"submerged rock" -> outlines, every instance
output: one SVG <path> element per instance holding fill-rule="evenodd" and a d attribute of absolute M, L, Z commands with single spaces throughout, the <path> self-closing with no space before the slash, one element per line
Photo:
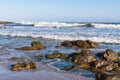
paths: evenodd
<path fill-rule="evenodd" d="M 35 41 L 34 40 L 31 44 L 31 46 L 25 46 L 20 48 L 16 48 L 16 50 L 41 50 L 45 49 L 45 45 L 44 47 L 41 42 Z"/>
<path fill-rule="evenodd" d="M 85 41 L 81 40 L 71 41 L 65 40 L 67 41 L 62 42 L 60 46 L 59 44 L 57 47 L 61 47 L 62 46 L 72 48 L 97 48 L 98 46 L 99 45 L 95 42 L 88 40 Z"/>
<path fill-rule="evenodd" d="M 61 52 L 56 51 L 52 54 L 47 54 L 46 57 L 47 58 L 51 59 L 56 58 L 65 59 L 66 55 L 65 53 L 61 53 Z"/>

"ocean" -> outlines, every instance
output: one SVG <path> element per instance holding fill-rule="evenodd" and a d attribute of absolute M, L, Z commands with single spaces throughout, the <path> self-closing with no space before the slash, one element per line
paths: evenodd
<path fill-rule="evenodd" d="M 56 48 L 56 46 L 65 40 L 90 40 L 99 43 L 99 48 L 95 49 L 89 49 L 91 50 L 95 53 L 102 51 L 106 49 L 110 48 L 116 51 L 116 52 L 120 52 L 120 24 L 118 23 L 75 23 L 71 23 L 47 22 L 18 22 L 19 24 L 0 25 L 0 75 L 7 74 L 12 74 L 14 73 L 9 70 L 10 65 L 17 62 L 11 61 L 10 62 L 10 58 L 15 57 L 20 58 L 24 58 L 28 60 L 32 60 L 36 62 L 38 64 L 39 70 L 37 71 L 49 71 L 54 72 L 71 74 L 81 75 L 89 77 L 90 80 L 95 78 L 94 74 L 86 70 L 78 69 L 80 70 L 71 71 L 67 71 L 69 72 L 62 70 L 67 66 L 72 65 L 72 63 L 67 62 L 63 60 L 59 59 L 48 60 L 44 59 L 41 61 L 40 62 L 35 60 L 33 57 L 34 56 L 40 55 L 51 54 L 55 51 L 59 51 L 67 54 L 71 54 L 69 53 L 80 51 L 80 49 L 76 49 L 60 48 Z M 15 48 L 17 48 L 25 46 L 30 46 L 32 41 L 41 41 L 46 47 L 46 49 L 44 50 L 29 51 L 15 50 Z M 17 73 L 13 75 L 18 75 L 21 73 Z M 65 66 L 62 65 L 65 64 Z"/>

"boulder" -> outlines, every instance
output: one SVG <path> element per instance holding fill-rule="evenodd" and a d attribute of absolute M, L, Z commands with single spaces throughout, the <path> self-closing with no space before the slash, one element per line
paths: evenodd
<path fill-rule="evenodd" d="M 97 53 L 97 56 L 100 57 L 101 57 L 106 60 L 110 61 L 114 61 L 119 59 L 119 58 L 118 54 L 111 49 L 106 49 L 108 50 Z"/>
<path fill-rule="evenodd" d="M 44 47 L 41 42 L 35 41 L 34 40 L 31 44 L 31 46 L 25 46 L 20 48 L 16 48 L 16 50 L 41 50 L 45 49 L 45 45 Z"/>
<path fill-rule="evenodd" d="M 120 80 L 120 72 L 116 73 L 97 73 L 96 76 L 95 80 Z"/>
<path fill-rule="evenodd" d="M 81 54 L 75 56 L 73 62 L 78 64 L 87 63 L 97 60 L 94 58 L 94 54 L 89 50 L 83 50 L 79 53 Z"/>
<path fill-rule="evenodd" d="M 30 63 L 22 62 L 21 63 L 19 62 L 16 64 L 11 65 L 11 71 L 16 71 L 29 70 L 37 70 L 38 68 L 36 63 L 31 61 Z"/>
<path fill-rule="evenodd" d="M 86 41 L 82 40 L 71 41 L 65 40 L 67 41 L 63 41 L 60 46 L 59 44 L 57 47 L 60 48 L 62 46 L 72 48 L 97 48 L 98 46 L 99 45 L 95 42 L 88 40 L 84 40 Z"/>

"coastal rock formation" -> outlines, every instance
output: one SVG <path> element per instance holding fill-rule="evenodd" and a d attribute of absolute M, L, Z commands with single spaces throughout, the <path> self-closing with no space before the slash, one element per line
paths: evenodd
<path fill-rule="evenodd" d="M 106 49 L 108 50 L 97 53 L 97 56 L 101 57 L 106 60 L 111 61 L 118 60 L 119 58 L 118 53 L 117 53 L 111 49 Z"/>
<path fill-rule="evenodd" d="M 16 64 L 11 65 L 11 71 L 16 71 L 29 70 L 37 70 L 38 68 L 36 63 L 35 62 L 25 63 L 27 62 L 23 62 L 21 63 L 19 62 Z"/>
<path fill-rule="evenodd" d="M 46 58 L 52 59 L 55 58 L 65 59 L 66 55 L 66 54 L 56 51 L 52 54 L 46 54 Z"/>
<path fill-rule="evenodd" d="M 98 46 L 99 45 L 95 42 L 89 40 L 83 41 L 83 40 L 69 41 L 67 40 L 61 43 L 61 44 L 57 46 L 59 48 L 63 46 L 65 47 L 72 48 L 97 48 Z"/>
<path fill-rule="evenodd" d="M 96 76 L 95 80 L 120 80 L 120 72 L 117 72 L 113 73 L 97 73 Z"/>
<path fill-rule="evenodd" d="M 73 62 L 78 64 L 87 63 L 91 62 L 96 60 L 93 54 L 90 50 L 83 50 L 79 53 L 81 54 L 75 56 Z"/>
<path fill-rule="evenodd" d="M 41 42 L 35 41 L 34 40 L 31 44 L 31 46 L 25 46 L 20 48 L 16 48 L 16 50 L 41 50 L 45 49 L 45 45 L 44 47 Z"/>

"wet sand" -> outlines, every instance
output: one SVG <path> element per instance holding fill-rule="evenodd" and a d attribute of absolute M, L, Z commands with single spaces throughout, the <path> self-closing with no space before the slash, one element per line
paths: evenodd
<path fill-rule="evenodd" d="M 73 74 L 59 73 L 55 72 L 43 71 L 40 71 L 36 72 L 12 72 L 3 74 L 1 75 L 0 73 L 0 80 L 92 80 L 89 78 L 87 78 L 83 76 L 81 76 L 77 74 Z"/>

